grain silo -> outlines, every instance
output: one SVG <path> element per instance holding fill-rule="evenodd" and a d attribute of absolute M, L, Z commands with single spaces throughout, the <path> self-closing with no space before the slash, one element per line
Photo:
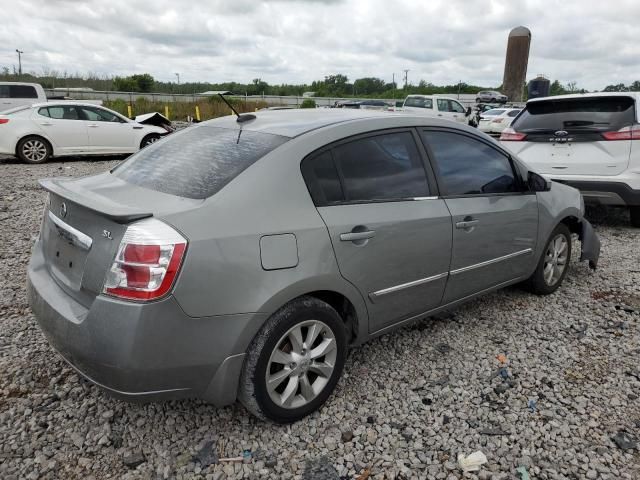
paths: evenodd
<path fill-rule="evenodd" d="M 509 33 L 503 81 L 502 93 L 508 96 L 510 102 L 521 102 L 523 99 L 523 92 L 525 84 L 531 37 L 531 31 L 523 25 L 515 28 Z"/>

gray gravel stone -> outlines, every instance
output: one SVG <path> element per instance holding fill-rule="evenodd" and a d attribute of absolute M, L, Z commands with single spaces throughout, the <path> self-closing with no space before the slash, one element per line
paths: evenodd
<path fill-rule="evenodd" d="M 83 379 L 60 358 L 47 343 L 27 305 L 24 283 L 31 247 L 38 231 L 45 195 L 36 182 L 42 177 L 95 174 L 113 167 L 118 161 L 68 159 L 37 166 L 0 159 L 0 478 L 5 479 L 191 479 L 302 479 L 317 467 L 331 478 L 357 478 L 369 467 L 372 479 L 408 478 L 515 478 L 515 467 L 526 464 L 532 478 L 549 479 L 579 478 L 640 479 L 637 450 L 622 450 L 610 439 L 622 431 L 636 438 L 640 431 L 640 372 L 638 368 L 640 313 L 640 231 L 629 227 L 625 211 L 613 209 L 591 212 L 603 245 L 599 269 L 592 273 L 584 264 L 572 263 L 562 289 L 547 297 L 536 297 L 514 287 L 481 298 L 448 313 L 410 325 L 352 350 L 335 393 L 321 410 L 295 424 L 283 426 L 258 422 L 237 405 L 218 409 L 195 399 L 139 405 L 117 401 Z M 239 457 L 245 449 L 254 452 L 249 463 L 200 465 L 190 459 L 211 439 L 212 452 L 221 457 Z M 469 454 L 481 449 L 490 460 L 479 473 L 463 474 L 457 467 L 457 453 Z M 123 459 L 142 454 L 144 462 L 129 470 Z M 495 359 L 499 353 L 508 357 L 504 366 Z M 527 407 L 530 398 L 536 401 L 535 412 Z M 508 386 L 501 395 L 493 391 L 500 385 Z"/>

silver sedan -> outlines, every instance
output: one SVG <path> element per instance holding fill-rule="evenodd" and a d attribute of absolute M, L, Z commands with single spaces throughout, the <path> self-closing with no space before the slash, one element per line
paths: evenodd
<path fill-rule="evenodd" d="M 282 423 L 295 421 L 319 408 L 329 398 L 341 374 L 348 349 L 395 328 L 517 282 L 537 294 L 550 294 L 562 285 L 571 256 L 573 233 L 581 240 L 582 258 L 596 268 L 600 241 L 584 217 L 581 194 L 571 187 L 546 181 L 486 135 L 468 127 L 428 117 L 342 109 L 261 112 L 207 121 L 152 144 L 107 173 L 77 179 L 57 178 L 40 181 L 50 196 L 28 271 L 29 300 L 40 325 L 53 347 L 84 376 L 118 397 L 136 401 L 195 396 L 220 406 L 239 400 L 257 416 Z"/>

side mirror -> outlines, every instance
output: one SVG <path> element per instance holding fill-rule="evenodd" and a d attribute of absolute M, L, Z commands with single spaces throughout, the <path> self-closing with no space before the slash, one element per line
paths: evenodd
<path fill-rule="evenodd" d="M 467 116 L 471 115 L 472 111 L 472 108 L 471 107 L 467 107 L 466 113 L 466 117 Z"/>
<path fill-rule="evenodd" d="M 530 191 L 539 192 L 550 191 L 552 182 L 546 179 L 542 176 L 529 170 L 527 178 L 527 183 Z"/>

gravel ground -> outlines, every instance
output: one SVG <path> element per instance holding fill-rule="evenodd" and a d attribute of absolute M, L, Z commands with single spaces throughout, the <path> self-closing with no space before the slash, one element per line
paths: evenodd
<path fill-rule="evenodd" d="M 518 467 L 525 467 L 530 478 L 640 479 L 640 457 L 632 442 L 640 435 L 640 343 L 640 231 L 630 228 L 624 214 L 614 210 L 592 211 L 602 243 L 601 267 L 594 274 L 583 264 L 573 263 L 561 291 L 541 299 L 513 287 L 470 303 L 452 313 L 431 318 L 375 340 L 350 353 L 344 376 L 326 406 L 319 412 L 289 427 L 257 422 L 240 406 L 217 409 L 196 400 L 137 405 L 116 401 L 82 379 L 55 354 L 44 339 L 28 307 L 24 290 L 26 264 L 39 224 L 45 196 L 35 182 L 44 176 L 89 174 L 107 169 L 118 161 L 70 161 L 31 166 L 0 159 L 0 479 L 300 478 L 305 479 L 370 478 L 513 479 Z M 480 472 L 463 474 L 457 466 L 457 455 L 483 451 L 488 460 Z M 245 463 L 216 463 L 218 458 L 242 456 L 245 451 Z"/>

